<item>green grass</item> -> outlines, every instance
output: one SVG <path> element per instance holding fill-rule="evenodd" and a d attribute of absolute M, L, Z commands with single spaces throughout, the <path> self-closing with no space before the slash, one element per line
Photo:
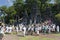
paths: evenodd
<path fill-rule="evenodd" d="M 52 38 L 54 39 L 45 37 L 37 36 L 26 36 L 24 37 L 19 37 L 20 40 L 56 40 L 54 38 Z M 13 32 L 12 35 L 17 35 L 16 32 Z M 52 35 L 59 36 L 60 36 L 60 34 L 54 34 Z M 20 34 L 19 32 L 18 34 Z"/>
<path fill-rule="evenodd" d="M 55 39 L 47 38 L 45 36 L 45 38 L 38 36 L 27 36 L 25 37 L 20 37 L 20 40 L 53 40 Z"/>
<path fill-rule="evenodd" d="M 59 36 L 60 36 L 60 33 L 56 34 L 54 34 L 52 35 Z"/>
<path fill-rule="evenodd" d="M 46 38 L 42 38 L 42 40 L 54 40 L 56 39 Z"/>

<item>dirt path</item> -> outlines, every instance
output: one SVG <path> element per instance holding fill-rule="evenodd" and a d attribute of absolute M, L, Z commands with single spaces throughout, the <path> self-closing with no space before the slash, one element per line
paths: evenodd
<path fill-rule="evenodd" d="M 3 39 L 4 40 L 19 40 L 19 38 L 15 35 L 5 35 Z"/>
<path fill-rule="evenodd" d="M 50 38 L 56 40 L 60 40 L 60 36 L 57 36 L 53 34 L 46 34 L 44 35 L 42 34 L 38 35 L 42 38 Z M 19 36 L 15 35 L 12 35 L 8 34 L 10 35 L 5 35 L 3 39 L 4 40 L 19 40 Z"/>

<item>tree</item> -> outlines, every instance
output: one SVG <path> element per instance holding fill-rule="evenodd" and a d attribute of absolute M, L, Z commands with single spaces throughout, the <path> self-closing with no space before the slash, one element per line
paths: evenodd
<path fill-rule="evenodd" d="M 37 20 L 36 19 L 37 15 L 40 15 L 39 11 L 40 13 L 40 6 L 41 2 L 38 0 L 26 0 L 25 4 L 26 2 L 26 9 L 30 19 L 30 21 L 35 21 L 31 23 L 36 23 Z"/>
<path fill-rule="evenodd" d="M 20 18 L 22 15 L 23 10 L 24 12 L 24 1 L 22 0 L 16 0 L 14 3 L 14 8 L 17 12 L 17 14 Z"/>
<path fill-rule="evenodd" d="M 57 19 L 60 23 L 60 14 L 56 14 L 58 15 L 55 15 L 56 21 Z"/>
<path fill-rule="evenodd" d="M 15 12 L 14 6 L 12 6 L 8 8 L 8 13 L 10 20 L 9 18 L 10 23 L 13 23 L 15 21 L 14 17 L 15 19 L 14 15 L 16 15 L 16 10 Z"/>
<path fill-rule="evenodd" d="M 55 14 L 55 19 L 56 21 L 55 20 L 56 24 L 60 25 L 60 13 L 56 15 Z"/>

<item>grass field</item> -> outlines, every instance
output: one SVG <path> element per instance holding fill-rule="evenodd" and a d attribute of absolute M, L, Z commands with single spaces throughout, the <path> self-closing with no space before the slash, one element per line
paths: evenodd
<path fill-rule="evenodd" d="M 25 37 L 19 37 L 20 40 L 56 40 L 54 39 L 49 38 L 38 36 L 27 36 Z"/>
<path fill-rule="evenodd" d="M 38 36 L 34 36 L 28 35 L 30 36 L 26 35 L 25 37 L 19 36 L 17 36 L 16 32 L 13 32 L 12 35 L 16 35 L 14 37 L 16 36 L 18 38 L 16 39 L 23 40 L 59 40 L 60 38 L 60 33 L 52 34 L 48 34 L 44 35 L 42 34 L 41 36 L 41 34 Z M 18 34 L 20 34 L 19 32 Z M 12 36 L 12 37 L 13 37 L 13 36 Z"/>
<path fill-rule="evenodd" d="M 59 36 L 60 36 L 60 33 L 56 34 L 54 34 L 52 35 Z"/>

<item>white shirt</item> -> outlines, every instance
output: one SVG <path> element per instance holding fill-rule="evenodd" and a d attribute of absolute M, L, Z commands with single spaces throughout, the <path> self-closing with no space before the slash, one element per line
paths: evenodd
<path fill-rule="evenodd" d="M 26 27 L 23 27 L 23 30 L 26 31 Z"/>

